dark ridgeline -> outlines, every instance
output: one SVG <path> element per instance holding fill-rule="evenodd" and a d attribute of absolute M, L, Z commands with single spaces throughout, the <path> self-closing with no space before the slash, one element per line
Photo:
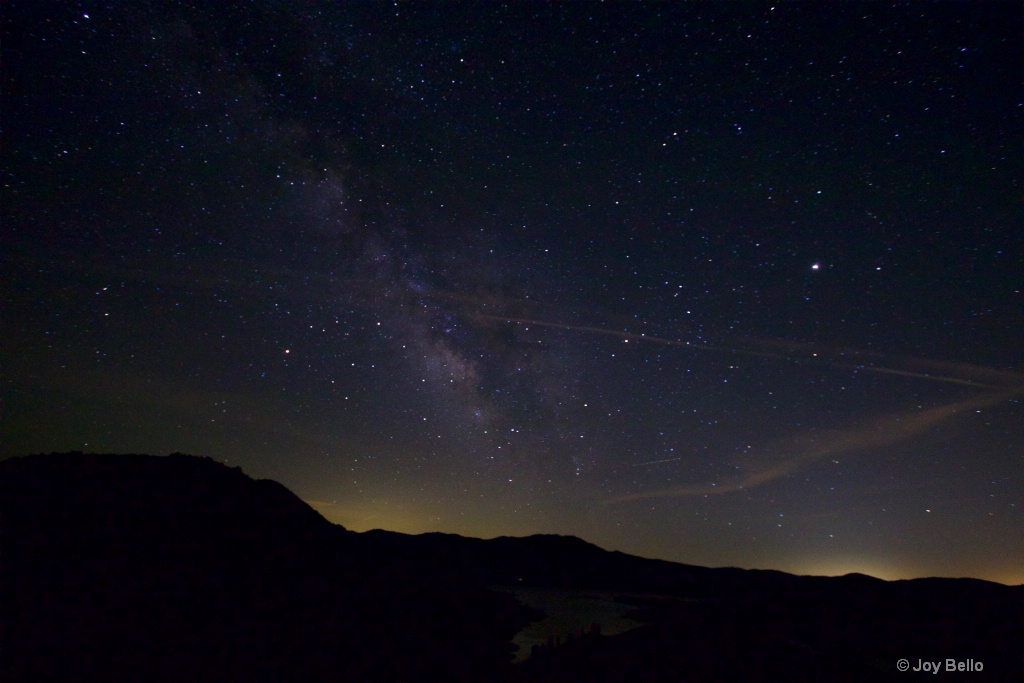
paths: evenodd
<path fill-rule="evenodd" d="M 908 680 L 925 674 L 897 673 L 897 659 L 982 661 L 983 671 L 941 675 L 943 680 L 1024 681 L 1024 589 L 974 580 L 928 579 L 888 583 L 861 575 L 832 578 L 797 577 L 779 572 L 702 568 L 608 552 L 576 538 L 553 536 L 483 540 L 443 534 L 412 536 L 380 531 L 356 534 L 329 523 L 279 483 L 255 480 L 214 460 L 184 456 L 49 454 L 0 462 L 0 656 L 3 681 L 624 681 L 829 681 Z M 490 584 L 618 592 L 646 625 L 621 635 L 601 636 L 599 626 L 542 647 L 526 663 L 511 665 L 511 637 L 537 613 L 519 605 L 507 594 L 485 590 Z"/>
<path fill-rule="evenodd" d="M 531 614 L 507 596 L 453 583 L 450 579 L 377 552 L 363 552 L 356 535 L 330 523 L 277 482 L 252 480 L 241 472 L 208 459 L 180 456 L 51 454 L 0 462 L 0 499 L 3 623 L 0 679 L 7 681 L 264 681 L 483 680 L 496 677 L 512 656 L 511 639 Z"/>

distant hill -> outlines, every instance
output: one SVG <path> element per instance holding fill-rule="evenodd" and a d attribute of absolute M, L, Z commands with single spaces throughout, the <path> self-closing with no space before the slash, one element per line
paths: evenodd
<path fill-rule="evenodd" d="M 897 672 L 896 660 L 982 662 L 982 671 L 944 674 L 943 680 L 1024 680 L 1024 589 L 968 579 L 927 579 L 891 583 L 856 574 L 834 578 L 793 576 L 782 572 L 703 568 L 609 552 L 575 537 L 545 536 L 483 540 L 447 534 L 405 535 L 381 530 L 357 534 L 330 523 L 277 482 L 254 479 L 210 459 L 188 456 L 92 455 L 75 453 L 30 456 L 0 462 L 0 628 L 0 679 L 7 681 L 808 681 L 906 680 L 923 674 Z M 523 664 L 511 665 L 511 637 L 539 614 L 489 586 L 520 586 L 617 594 L 645 626 L 616 636 L 600 636 L 598 628 L 540 649 Z"/>

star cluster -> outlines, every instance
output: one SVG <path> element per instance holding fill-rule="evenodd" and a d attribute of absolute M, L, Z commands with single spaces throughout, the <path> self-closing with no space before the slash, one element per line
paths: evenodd
<path fill-rule="evenodd" d="M 0 455 L 70 450 L 207 454 L 281 481 L 332 520 L 356 530 L 443 531 L 474 535 L 566 533 L 626 552 L 699 564 L 883 576 L 964 575 L 1022 583 L 1024 501 L 1022 225 L 1021 14 L 1015 4 L 654 4 L 207 3 L 45 4 L 16 0 L 5 6 L 2 264 L 3 399 Z"/>

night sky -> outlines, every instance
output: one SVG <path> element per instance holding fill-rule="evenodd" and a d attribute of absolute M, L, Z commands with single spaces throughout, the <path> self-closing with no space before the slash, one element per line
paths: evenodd
<path fill-rule="evenodd" d="M 0 457 L 63 450 L 203 454 L 284 484 L 330 519 L 354 530 L 441 531 L 476 536 L 571 533 L 610 549 L 696 564 L 836 575 L 856 570 L 889 579 L 942 574 L 1024 583 L 1024 41 L 1020 3 L 685 3 L 53 2 L 7 0 L 2 10 L 2 222 L 0 226 Z"/>

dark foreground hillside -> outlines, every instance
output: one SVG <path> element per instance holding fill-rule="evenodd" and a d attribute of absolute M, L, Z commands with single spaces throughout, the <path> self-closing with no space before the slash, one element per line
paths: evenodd
<path fill-rule="evenodd" d="M 56 454 L 0 462 L 0 497 L 3 619 L 2 681 L 209 681 L 484 680 L 499 675 L 511 657 L 513 636 L 529 616 L 509 596 L 460 585 L 381 555 L 357 554 L 352 533 L 329 523 L 277 482 L 256 480 L 211 460 L 184 456 L 168 457 Z"/>
<path fill-rule="evenodd" d="M 552 536 L 482 540 L 442 534 L 411 536 L 380 531 L 356 534 L 329 523 L 280 484 L 256 480 L 209 459 L 181 456 L 50 454 L 0 462 L 0 658 L 0 680 L 9 681 L 739 681 L 1024 680 L 1024 589 L 973 580 L 928 579 L 890 583 L 859 575 L 836 578 L 797 577 L 779 572 L 702 568 L 608 552 L 575 538 Z M 512 636 L 538 614 L 487 586 L 530 586 L 570 592 L 601 591 L 629 604 L 643 627 L 613 636 L 601 636 L 599 627 L 541 646 L 528 661 L 512 666 Z M 942 663 L 939 674 L 896 671 L 898 659 Z M 946 672 L 947 658 L 974 670 Z"/>

